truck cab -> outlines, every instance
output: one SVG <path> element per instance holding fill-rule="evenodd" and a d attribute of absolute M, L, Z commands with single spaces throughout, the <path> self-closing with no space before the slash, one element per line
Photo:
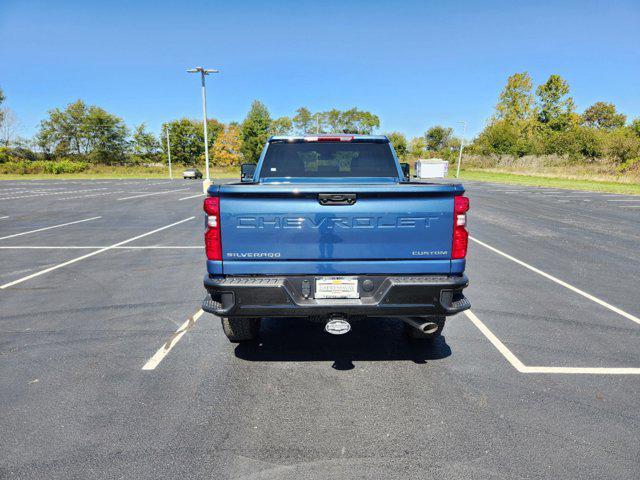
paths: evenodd
<path fill-rule="evenodd" d="M 205 242 L 207 259 L 204 285 L 207 292 L 202 309 L 221 317 L 224 331 L 230 341 L 250 341 L 257 337 L 261 318 L 296 317 L 320 319 L 329 333 L 346 333 L 351 327 L 350 318 L 397 317 L 404 322 L 411 338 L 435 339 L 441 332 L 446 317 L 471 307 L 462 290 L 469 284 L 464 272 L 467 247 L 466 213 L 470 205 L 461 184 L 452 181 L 408 182 L 387 136 L 341 135 L 273 136 L 266 144 L 250 181 L 211 185 L 204 203 L 206 222 Z"/>

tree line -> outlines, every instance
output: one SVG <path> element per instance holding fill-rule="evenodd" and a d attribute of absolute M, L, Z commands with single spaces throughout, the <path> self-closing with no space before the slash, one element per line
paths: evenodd
<path fill-rule="evenodd" d="M 203 126 L 201 120 L 182 118 L 162 123 L 160 135 L 155 135 L 149 131 L 144 123 L 136 126 L 131 130 L 121 118 L 96 105 L 89 105 L 80 99 L 62 108 L 55 108 L 49 111 L 47 117 L 40 122 L 37 132 L 32 139 L 7 138 L 0 150 L 0 163 L 32 161 L 64 161 L 67 166 L 74 163 L 105 165 L 147 165 L 166 161 L 169 146 L 173 162 L 190 166 L 203 164 L 205 155 Z M 207 119 L 207 144 L 213 165 L 224 167 L 236 166 L 243 162 L 256 162 L 268 136 L 334 132 L 369 134 L 380 126 L 379 116 L 354 108 L 342 111 L 337 109 L 314 113 L 305 107 L 299 108 L 291 118 L 285 116 L 273 119 L 265 105 L 256 99 L 252 104 L 246 118 L 241 122 L 223 123 L 215 119 Z M 5 118 L 0 117 L 0 127 Z"/>
<path fill-rule="evenodd" d="M 467 146 L 468 152 L 488 157 L 507 155 L 519 157 L 527 155 L 558 155 L 579 161 L 607 158 L 623 168 L 640 164 L 640 118 L 630 122 L 612 103 L 598 102 L 578 113 L 567 81 L 555 73 L 535 88 L 527 72 L 510 75 L 500 94 L 493 114 L 482 131 Z M 50 110 L 32 139 L 26 140 L 15 137 L 15 115 L 1 105 L 5 98 L 0 89 L 0 163 L 35 161 L 63 161 L 73 170 L 72 163 L 108 165 L 144 165 L 165 163 L 167 156 L 167 131 L 173 162 L 191 166 L 200 165 L 204 162 L 204 136 L 201 120 L 182 118 L 163 123 L 159 136 L 149 131 L 144 123 L 130 129 L 121 118 L 97 106 L 78 100 L 64 107 Z M 257 160 L 268 137 L 274 135 L 338 133 L 371 134 L 380 129 L 380 118 L 375 114 L 355 108 L 344 110 L 334 109 L 314 112 L 305 107 L 298 108 L 292 116 L 272 118 L 265 104 L 255 100 L 243 121 L 224 123 L 214 119 L 207 119 L 207 141 L 212 165 L 229 167 Z M 408 139 L 403 133 L 395 131 L 387 134 L 400 158 L 405 161 L 421 158 L 437 157 L 451 160 L 455 158 L 461 142 L 451 127 L 437 125 L 429 128 L 421 135 Z"/>
<path fill-rule="evenodd" d="M 482 131 L 466 146 L 466 151 L 489 159 L 505 156 L 517 157 L 555 155 L 565 158 L 570 162 L 587 163 L 602 160 L 614 164 L 618 173 L 640 169 L 640 117 L 629 121 L 625 115 L 617 110 L 613 103 L 599 101 L 588 107 L 582 113 L 577 112 L 568 82 L 557 74 L 551 75 L 546 81 L 535 88 L 529 73 L 523 72 L 510 75 L 500 94 L 493 114 Z M 428 129 L 424 135 L 408 140 L 402 133 L 394 132 L 387 134 L 399 156 L 408 161 L 419 158 L 439 157 L 453 161 L 460 146 L 460 138 L 454 136 L 452 127 L 435 126 Z M 490 161 L 482 165 L 491 165 Z"/>
<path fill-rule="evenodd" d="M 500 95 L 493 115 L 484 129 L 474 140 L 470 148 L 472 152 L 482 155 L 509 155 L 520 157 L 527 155 L 557 155 L 580 161 L 589 162 L 598 159 L 606 159 L 622 167 L 630 167 L 640 162 L 640 118 L 628 122 L 626 116 L 618 111 L 613 103 L 599 101 L 588 107 L 581 113 L 577 112 L 568 82 L 559 75 L 553 74 L 546 81 L 535 88 L 529 73 L 523 72 L 510 75 Z"/>

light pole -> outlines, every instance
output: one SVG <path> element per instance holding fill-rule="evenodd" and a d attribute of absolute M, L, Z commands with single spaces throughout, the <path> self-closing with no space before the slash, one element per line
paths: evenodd
<path fill-rule="evenodd" d="M 206 171 L 206 178 L 205 183 L 210 185 L 210 176 L 208 147 L 207 124 L 206 101 L 206 92 L 205 77 L 211 73 L 219 73 L 219 70 L 213 69 L 205 69 L 202 67 L 195 67 L 186 71 L 189 73 L 200 73 L 201 75 L 202 96 L 203 112 L 204 146 L 205 144 L 205 157 L 206 163 L 205 167 Z M 206 192 L 207 184 L 204 188 Z"/>
<path fill-rule="evenodd" d="M 456 178 L 459 178 L 461 162 L 462 152 L 463 152 L 464 136 L 466 132 L 466 121 L 462 122 L 459 122 L 463 124 L 463 134 L 461 138 L 461 140 L 459 152 L 459 156 L 457 165 Z"/>
<path fill-rule="evenodd" d="M 165 128 L 167 147 L 168 163 L 170 179 L 173 180 L 172 173 L 171 159 L 170 144 L 168 126 Z"/>

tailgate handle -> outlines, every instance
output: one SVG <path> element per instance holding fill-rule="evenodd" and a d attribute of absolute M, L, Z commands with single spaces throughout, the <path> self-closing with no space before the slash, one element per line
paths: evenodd
<path fill-rule="evenodd" d="M 324 194 L 320 193 L 322 194 L 318 194 L 318 200 L 320 204 L 328 206 L 333 205 L 352 205 L 356 203 L 356 193 L 340 194 Z"/>

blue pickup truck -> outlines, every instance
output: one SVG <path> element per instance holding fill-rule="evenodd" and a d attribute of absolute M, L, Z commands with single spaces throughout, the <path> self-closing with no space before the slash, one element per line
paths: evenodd
<path fill-rule="evenodd" d="M 419 182 L 410 180 L 386 136 L 341 135 L 275 136 L 269 139 L 257 164 L 244 171 L 242 182 L 211 185 L 205 200 L 207 273 L 203 281 L 207 292 L 202 309 L 221 317 L 224 332 L 231 342 L 252 341 L 258 336 L 261 318 L 302 317 L 323 321 L 328 333 L 341 334 L 350 331 L 352 318 L 396 317 L 404 322 L 406 332 L 411 338 L 432 340 L 441 334 L 446 317 L 471 307 L 463 292 L 469 281 L 464 273 L 468 239 L 466 218 L 469 202 L 461 185 L 450 181 Z"/>

